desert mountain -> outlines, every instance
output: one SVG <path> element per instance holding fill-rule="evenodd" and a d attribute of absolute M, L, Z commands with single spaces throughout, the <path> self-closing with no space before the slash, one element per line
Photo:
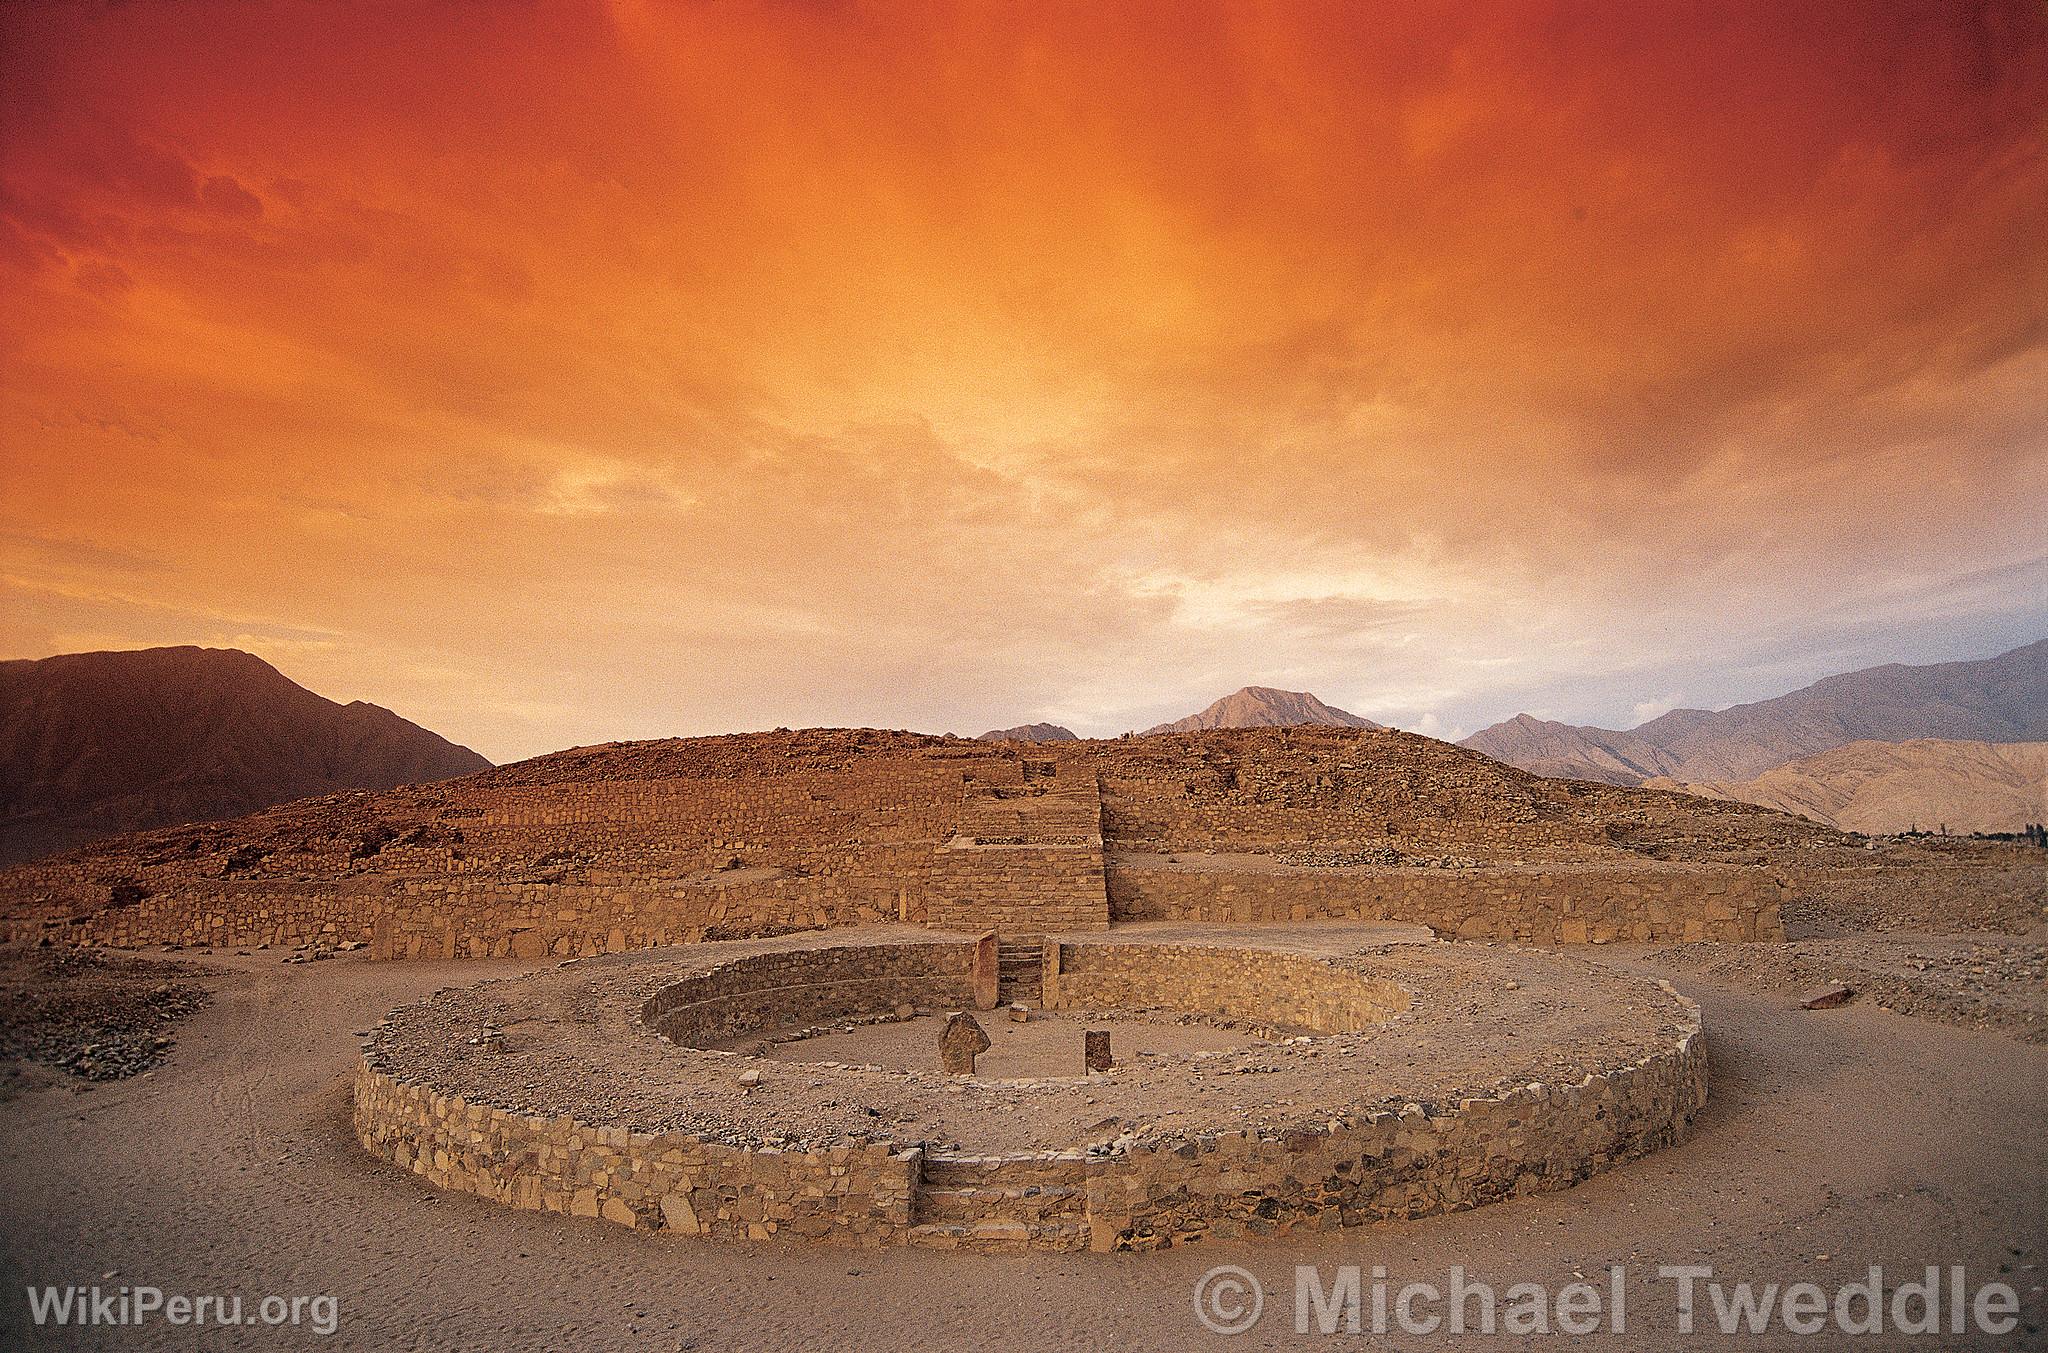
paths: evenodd
<path fill-rule="evenodd" d="M 1077 740 L 1076 735 L 1070 730 L 1060 725 L 1040 722 L 1004 729 L 992 730 L 979 735 L 978 741 L 1009 741 L 1036 743 Z"/>
<path fill-rule="evenodd" d="M 1374 729 L 1383 725 L 1328 705 L 1310 693 L 1249 686 L 1216 701 L 1197 714 L 1148 729 L 1146 734 L 1179 733 L 1225 728 L 1284 727 L 1311 725 Z"/>
<path fill-rule="evenodd" d="M 1677 761 L 1634 733 L 1566 724 L 1521 714 L 1462 740 L 1461 745 L 1538 774 L 1561 778 L 1580 779 L 1620 786 L 1635 785 L 1673 769 Z"/>
<path fill-rule="evenodd" d="M 0 862 L 18 861 L 106 836 L 177 823 L 238 816 L 276 803 L 348 789 L 379 789 L 461 775 L 490 767 L 484 758 L 371 703 L 337 704 L 299 686 L 262 660 L 243 651 L 177 647 L 125 652 L 99 652 L 0 662 Z"/>
<path fill-rule="evenodd" d="M 1791 694 L 1717 712 L 1677 709 L 1626 732 L 1548 722 L 1521 715 L 1466 738 L 1461 745 L 1540 774 L 1626 785 L 1661 776 L 1692 783 L 1747 781 L 1795 759 L 1861 740 L 1892 742 L 1928 738 L 2005 743 L 2048 739 L 2048 639 L 1989 659 L 1922 666 L 1890 664 L 1826 678 Z"/>
<path fill-rule="evenodd" d="M 1644 788 L 1680 789 L 1708 797 L 1757 804 L 1806 817 L 1837 828 L 1871 834 L 1918 830 L 1958 833 L 2017 833 L 2030 824 L 2048 821 L 2048 742 L 2003 744 L 1921 738 L 1901 743 L 1861 741 L 1795 760 L 1745 782 L 1680 783 L 1663 777 L 1647 781 Z"/>

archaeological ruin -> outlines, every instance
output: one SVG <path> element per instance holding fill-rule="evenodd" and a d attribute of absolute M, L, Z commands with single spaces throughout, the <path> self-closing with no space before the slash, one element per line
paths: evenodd
<path fill-rule="evenodd" d="M 1709 1094 L 1708 1056 L 1696 1008 L 1668 985 L 1576 957 L 1579 945 L 1782 940 L 1788 910 L 1819 891 L 1879 899 L 1899 880 L 1997 890 L 2005 863 L 1869 842 L 1746 805 L 1532 776 L 1446 744 L 1386 729 L 1243 729 L 1029 746 L 861 730 L 787 732 L 582 748 L 444 783 L 305 801 L 243 819 L 127 837 L 0 874 L 7 939 L 54 944 L 293 950 L 302 957 L 363 948 L 371 960 L 522 959 L 522 974 L 453 987 L 391 1013 L 366 1040 L 354 1088 L 354 1130 L 366 1150 L 443 1188 L 680 1237 L 989 1250 L 1133 1250 L 1424 1216 L 1569 1184 L 1680 1139 Z"/>

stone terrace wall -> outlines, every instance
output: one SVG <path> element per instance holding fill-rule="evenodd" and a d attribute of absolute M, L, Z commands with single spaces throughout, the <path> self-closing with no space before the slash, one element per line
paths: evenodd
<path fill-rule="evenodd" d="M 931 924 L 947 929 L 995 929 L 1006 935 L 1106 929 L 1110 922 L 1101 845 L 1064 847 L 978 846 L 969 844 L 941 849 L 932 884 L 928 915 Z"/>
<path fill-rule="evenodd" d="M 432 787 L 443 797 L 429 845 L 391 844 L 363 858 L 277 849 L 252 866 L 248 877 L 139 874 L 141 902 L 107 906 L 124 884 L 104 866 L 56 862 L 16 873 L 24 887 L 46 890 L 46 905 L 0 924 L 9 938 L 109 944 L 282 945 L 369 941 L 377 957 L 567 956 L 813 926 L 921 918 L 937 863 L 934 851 L 956 824 L 961 794 L 962 762 L 878 756 L 870 766 L 763 778 L 491 786 L 464 793 L 462 782 Z M 332 877 L 287 877 L 285 868 L 331 873 Z"/>
<path fill-rule="evenodd" d="M 1350 973 L 1324 958 L 1261 949 L 1061 942 L 1046 945 L 1045 1008 L 1102 1009 L 1156 1007 L 1258 1020 L 1325 1033 L 1355 1032 L 1409 1009 L 1409 995 L 1395 984 Z"/>
<path fill-rule="evenodd" d="M 1299 1227 L 1320 1230 L 1462 1210 L 1526 1193 L 1559 1189 L 1680 1140 L 1707 1098 L 1707 1057 L 1694 1006 L 1688 1029 L 1672 1049 L 1565 1086 L 1531 1082 L 1505 1095 L 1431 1107 L 1413 1105 L 1276 1136 L 1245 1132 L 1211 1135 L 1166 1151 L 1138 1149 L 1091 1171 L 1087 1189 L 1093 1250 L 1151 1249 L 1204 1239 L 1278 1235 Z"/>
<path fill-rule="evenodd" d="M 353 1125 L 364 1148 L 442 1188 L 473 1193 L 514 1207 L 596 1217 L 646 1230 L 732 1239 L 764 1239 L 782 1233 L 858 1246 L 901 1244 L 909 1228 L 920 1152 L 876 1144 L 797 1152 L 732 1147 L 680 1133 L 651 1134 L 583 1125 L 567 1117 L 527 1117 L 445 1096 L 387 1075 L 365 1061 L 357 1067 Z"/>
<path fill-rule="evenodd" d="M 138 947 L 160 943 L 223 948 L 233 947 L 327 945 L 369 941 L 372 921 L 389 886 L 380 881 L 348 880 L 289 882 L 258 879 L 209 881 L 99 906 L 75 917 L 23 917 L 0 921 L 0 941 L 34 941 L 44 937 L 67 943 Z"/>
<path fill-rule="evenodd" d="M 1765 870 L 1742 868 L 1526 870 L 1404 870 L 1296 869 L 1264 871 L 1188 868 L 1112 857 L 1107 874 L 1114 919 L 1228 922 L 1333 919 L 1388 920 L 1421 924 L 1448 938 L 1516 940 L 1544 944 L 1621 941 L 1662 942 L 1707 939 L 1732 941 L 1783 940 L 1780 882 Z"/>
<path fill-rule="evenodd" d="M 853 946 L 782 951 L 738 958 L 660 989 L 642 1005 L 642 1019 L 674 1042 L 697 1047 L 769 1028 L 805 1025 L 855 1014 L 888 1010 L 900 1004 L 962 1008 L 972 1007 L 973 941 Z"/>
<path fill-rule="evenodd" d="M 1307 845 L 1384 847 L 1411 853 L 1450 851 L 1477 854 L 1556 852 L 1607 844 L 1583 822 L 1557 811 L 1526 777 L 1495 763 L 1442 750 L 1393 733 L 1343 734 L 1301 728 L 1189 739 L 1148 739 L 1104 754 L 1101 773 L 1105 837 L 1114 848 L 1258 851 Z M 1427 753 L 1427 766 L 1412 765 L 1397 754 Z"/>
<path fill-rule="evenodd" d="M 1108 928 L 1109 910 L 1104 878 L 1100 796 L 1093 769 L 1081 765 L 1056 778 L 1043 774 L 1014 785 L 971 783 L 963 796 L 960 819 L 951 838 L 937 851 L 928 907 L 930 923 L 950 929 L 979 931 L 992 928 L 1009 935 Z M 1042 766 L 1049 773 L 1051 762 L 1024 762 L 989 768 Z"/>
<path fill-rule="evenodd" d="M 958 813 L 963 763 L 880 756 L 857 769 L 825 770 L 750 779 L 576 782 L 492 789 L 460 809 L 461 849 L 472 870 L 549 860 L 602 873 L 601 882 L 621 886 L 660 884 L 740 858 L 746 865 L 821 870 L 854 868 L 873 847 L 930 845 L 946 837 Z"/>
<path fill-rule="evenodd" d="M 370 948 L 373 958 L 576 956 L 827 926 L 923 919 L 921 902 L 912 904 L 908 891 L 882 877 L 827 875 L 771 878 L 723 883 L 715 877 L 695 884 L 672 884 L 664 889 L 631 889 L 571 883 L 512 883 L 496 880 L 407 880 L 395 900 L 376 906 Z M 930 851 L 901 852 L 908 863 L 927 864 Z"/>

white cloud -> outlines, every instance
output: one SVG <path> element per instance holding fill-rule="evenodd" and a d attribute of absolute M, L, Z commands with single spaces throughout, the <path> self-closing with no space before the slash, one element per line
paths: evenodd
<path fill-rule="evenodd" d="M 1633 720 L 1631 727 L 1639 725 L 1681 706 L 1684 702 L 1683 692 L 1675 691 L 1660 698 L 1635 703 L 1632 710 Z"/>

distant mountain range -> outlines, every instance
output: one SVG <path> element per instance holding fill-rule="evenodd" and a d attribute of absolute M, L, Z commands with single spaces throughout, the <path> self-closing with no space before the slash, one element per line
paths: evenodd
<path fill-rule="evenodd" d="M 1220 699 L 1194 715 L 1145 730 L 1146 735 L 1189 732 L 1223 728 L 1282 727 L 1313 725 L 1374 729 L 1384 725 L 1326 704 L 1312 694 L 1249 686 Z"/>
<path fill-rule="evenodd" d="M 1011 728 L 989 731 L 979 735 L 977 741 L 1012 741 L 1030 743 L 1037 743 L 1078 740 L 1075 734 L 1064 726 L 1048 723 L 1034 723 Z"/>
<path fill-rule="evenodd" d="M 447 778 L 489 768 L 484 758 L 373 704 L 336 704 L 293 683 L 261 659 L 240 651 L 181 647 L 0 662 L 0 865 L 60 850 L 104 836 L 185 822 L 233 817 L 296 798 Z M 1537 774 L 1688 791 L 1773 806 L 1852 830 L 2005 831 L 2041 820 L 2041 746 L 2048 741 L 2048 639 L 1993 658 L 1916 667 L 1893 664 L 1830 677 L 1788 695 L 1721 711 L 1675 710 L 1629 731 L 1573 726 L 1520 715 L 1466 738 L 1461 745 Z M 1309 725 L 1373 729 L 1383 726 L 1302 692 L 1251 686 L 1224 697 L 1194 715 L 1145 730 L 1148 734 Z M 983 740 L 1034 743 L 1075 739 L 1062 725 L 1036 723 L 984 733 Z"/>
<path fill-rule="evenodd" d="M 237 816 L 288 800 L 352 789 L 376 789 L 467 774 L 490 767 L 488 760 L 373 703 L 337 704 L 295 684 L 263 660 L 240 650 L 175 647 L 0 662 L 0 865 L 76 846 L 95 838 L 171 824 Z"/>
<path fill-rule="evenodd" d="M 2048 742 L 2007 744 L 1919 738 L 1901 743 L 1861 741 L 1791 761 L 1746 782 L 1680 782 L 1662 777 L 1645 781 L 1644 788 L 1681 789 L 1701 796 L 1759 804 L 1847 830 L 1872 834 L 1915 830 L 1957 833 L 2020 833 L 2028 824 L 2048 822 Z"/>
<path fill-rule="evenodd" d="M 1891 742 L 1928 738 L 2000 743 L 2048 740 L 2048 639 L 1988 659 L 1921 666 L 1890 664 L 1826 678 L 1791 694 L 1715 712 L 1693 709 L 1674 710 L 1627 732 L 1570 725 L 1519 715 L 1464 739 L 1461 745 L 1538 774 L 1631 786 L 1659 776 L 1688 783 L 1740 783 L 1798 758 L 1864 740 Z"/>

